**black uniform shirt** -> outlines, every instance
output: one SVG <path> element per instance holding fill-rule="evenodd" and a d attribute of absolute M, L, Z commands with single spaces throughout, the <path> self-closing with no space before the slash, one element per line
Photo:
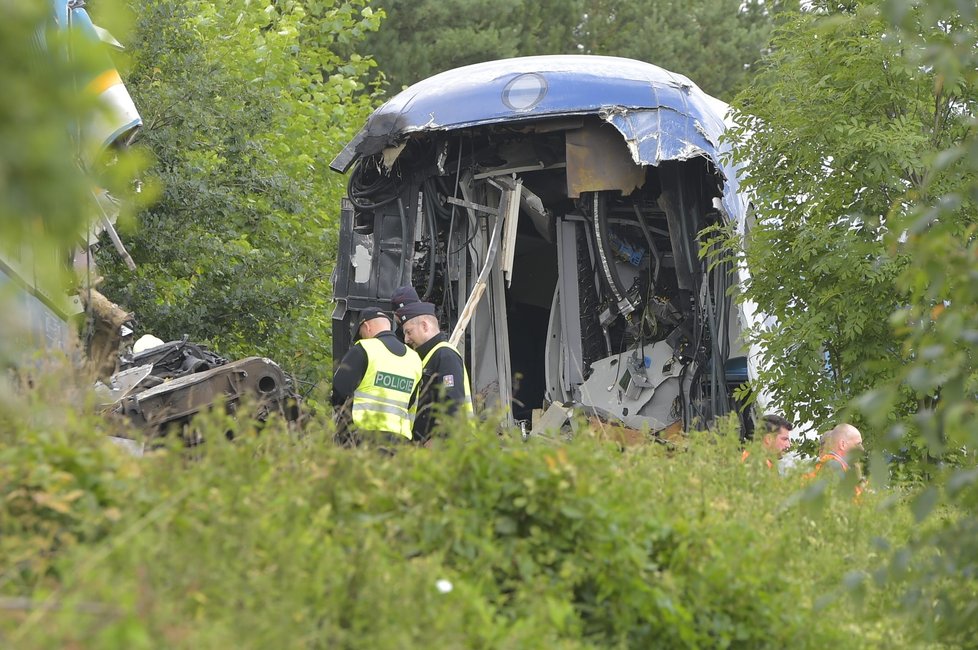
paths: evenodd
<path fill-rule="evenodd" d="M 454 414 L 465 400 L 464 369 L 463 360 L 454 349 L 443 348 L 436 351 L 424 366 L 422 372 L 421 389 L 418 401 L 418 410 L 413 431 L 415 440 L 427 440 L 437 422 L 437 415 L 441 413 Z M 427 342 L 416 349 L 422 360 L 439 342 L 448 342 L 448 336 L 444 333 L 440 332 Z M 436 414 L 431 411 L 433 404 L 440 404 Z"/>

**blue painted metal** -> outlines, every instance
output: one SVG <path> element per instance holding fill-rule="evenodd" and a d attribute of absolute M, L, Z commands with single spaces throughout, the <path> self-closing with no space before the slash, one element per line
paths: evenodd
<path fill-rule="evenodd" d="M 747 357 L 743 356 L 729 358 L 725 364 L 724 375 L 726 383 L 733 385 L 738 385 L 749 381 L 750 375 Z"/>
<path fill-rule="evenodd" d="M 78 0 L 52 0 L 53 13 L 51 14 L 53 27 L 58 30 L 71 30 L 93 44 L 100 44 L 101 37 L 85 7 L 85 2 Z M 118 103 L 129 105 L 132 101 L 127 91 L 117 91 L 116 105 L 108 104 L 101 118 L 106 121 L 113 121 L 112 129 L 100 134 L 102 141 L 98 143 L 100 147 L 107 147 L 125 134 L 130 134 L 135 129 L 142 126 L 143 122 L 133 106 L 130 114 L 118 108 Z M 104 70 L 115 70 L 115 65 L 108 53 L 107 48 L 103 48 L 101 65 Z M 38 41 L 43 47 L 45 41 L 43 33 L 38 35 Z M 88 80 L 78 80 L 82 83 Z"/>
<path fill-rule="evenodd" d="M 401 92 L 373 113 L 360 133 L 333 162 L 333 169 L 344 171 L 360 156 L 375 153 L 404 139 L 407 134 L 423 131 L 451 130 L 474 126 L 578 114 L 607 114 L 627 137 L 637 126 L 629 116 L 636 109 L 658 109 L 662 114 L 657 119 L 660 129 L 672 134 L 661 147 L 680 151 L 688 141 L 698 144 L 702 150 L 717 147 L 714 138 L 723 131 L 722 103 L 706 95 L 687 78 L 647 63 L 615 57 L 567 55 L 516 58 L 477 64 L 444 72 L 417 83 Z M 508 102 L 516 84 L 518 99 L 521 81 L 523 94 L 535 94 L 532 78 L 542 79 L 546 84 L 542 96 L 526 108 L 513 108 L 514 102 Z M 652 164 L 663 158 L 644 146 L 637 162 Z M 683 145 L 676 147 L 670 140 L 681 140 Z"/>
<path fill-rule="evenodd" d="M 52 0 L 53 16 L 55 27 L 62 29 L 66 29 L 68 22 L 69 4 L 69 0 Z"/>
<path fill-rule="evenodd" d="M 448 131 L 472 127 L 520 122 L 572 115 L 598 115 L 621 132 L 637 165 L 656 165 L 665 160 L 686 160 L 696 156 L 706 156 L 725 178 L 723 204 L 729 218 L 740 221 L 746 212 L 746 202 L 740 194 L 736 171 L 728 165 L 722 135 L 726 127 L 724 121 L 727 105 L 703 92 L 687 78 L 648 63 L 616 57 L 573 55 L 557 55 L 515 58 L 482 63 L 446 71 L 410 86 L 376 110 L 368 119 L 364 127 L 330 164 L 335 171 L 344 172 L 358 159 L 397 145 L 414 133 Z"/>

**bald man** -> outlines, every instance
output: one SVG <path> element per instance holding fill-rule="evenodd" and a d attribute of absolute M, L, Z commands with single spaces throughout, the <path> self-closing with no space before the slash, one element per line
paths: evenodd
<path fill-rule="evenodd" d="M 814 475 L 819 476 L 823 469 L 827 467 L 840 478 L 845 477 L 851 470 L 851 464 L 854 458 L 863 451 L 861 432 L 852 425 L 843 423 L 838 425 L 821 437 L 821 453 L 815 467 Z M 852 470 L 858 473 L 858 468 Z"/>

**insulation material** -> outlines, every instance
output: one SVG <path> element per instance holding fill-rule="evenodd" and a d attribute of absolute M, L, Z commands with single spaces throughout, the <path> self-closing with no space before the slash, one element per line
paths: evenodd
<path fill-rule="evenodd" d="M 645 178 L 645 169 L 634 162 L 628 148 L 617 130 L 598 123 L 591 122 L 580 129 L 567 132 L 565 137 L 567 169 L 567 192 L 569 197 L 578 198 L 582 192 L 588 192 L 608 190 L 620 190 L 625 197 L 644 184 Z"/>

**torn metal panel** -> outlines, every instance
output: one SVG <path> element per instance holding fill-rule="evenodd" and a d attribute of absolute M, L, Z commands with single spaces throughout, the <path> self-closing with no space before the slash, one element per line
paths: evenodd
<path fill-rule="evenodd" d="M 527 188 L 523 187 L 520 194 L 521 208 L 530 218 L 537 232 L 549 243 L 553 244 L 555 235 L 555 221 L 552 213 L 544 204 L 540 197 Z"/>
<path fill-rule="evenodd" d="M 563 347 L 564 336 L 562 331 L 563 319 L 561 309 L 560 292 L 558 288 L 554 293 L 548 324 L 549 335 L 546 339 L 544 372 L 546 387 L 546 393 L 549 397 L 551 403 L 564 403 L 570 401 L 572 397 L 566 388 L 566 383 L 564 379 L 564 368 L 566 363 L 567 355 Z"/>
<path fill-rule="evenodd" d="M 490 276 L 500 245 L 499 241 L 502 225 L 504 221 L 502 217 L 497 216 L 490 240 L 489 248 L 486 254 L 486 260 L 465 305 L 461 311 L 459 320 L 454 329 L 450 338 L 450 343 L 453 347 L 457 347 L 469 322 L 473 316 L 487 288 Z"/>
<path fill-rule="evenodd" d="M 507 288 L 511 285 L 516 245 L 516 239 L 519 220 L 522 185 L 522 179 L 517 179 L 514 183 L 511 179 L 501 178 L 499 183 L 504 187 L 503 198 L 501 205 L 502 218 L 505 218 L 502 245 L 500 267 L 506 282 Z"/>
<path fill-rule="evenodd" d="M 132 393 L 122 398 L 115 409 L 149 434 L 162 435 L 171 426 L 179 428 L 195 415 L 212 408 L 223 407 L 233 412 L 245 400 L 254 400 L 252 415 L 263 422 L 271 412 L 278 412 L 291 421 L 298 417 L 296 397 L 291 387 L 291 381 L 278 365 L 266 358 L 248 357 L 199 372 L 192 372 L 150 388 Z"/>
<path fill-rule="evenodd" d="M 491 265 L 491 270 L 488 295 L 488 305 L 491 313 L 489 325 L 494 339 L 496 382 L 498 389 L 495 402 L 490 400 L 487 405 L 501 420 L 504 425 L 509 426 L 513 424 L 513 381 L 507 307 L 502 265 L 498 263 Z"/>
<path fill-rule="evenodd" d="M 394 163 L 406 146 L 406 142 L 401 142 L 400 144 L 384 149 L 382 158 L 384 167 L 389 170 L 393 167 Z"/>
<path fill-rule="evenodd" d="M 452 130 L 481 125 L 598 113 L 611 107 L 630 109 L 666 107 L 697 120 L 714 113 L 703 93 L 687 78 L 647 63 L 616 57 L 564 55 L 517 58 L 476 64 L 444 72 L 417 83 L 401 92 L 376 111 L 357 135 L 331 163 L 333 170 L 344 172 L 360 157 L 374 154 L 401 142 L 407 134 L 437 130 Z M 517 102 L 513 101 L 513 87 L 518 87 L 523 97 Z"/>
<path fill-rule="evenodd" d="M 627 110 L 616 108 L 602 112 L 602 118 L 614 126 L 624 137 L 636 164 L 648 164 L 655 165 L 664 160 L 685 160 L 695 156 L 705 156 L 713 159 L 717 148 L 717 142 L 711 142 L 710 131 L 703 126 L 703 122 L 672 108 L 666 108 L 650 110 Z M 715 131 L 717 137 L 723 131 Z"/>
<path fill-rule="evenodd" d="M 622 110 L 617 108 L 603 112 L 602 117 L 622 134 L 634 161 L 639 164 L 658 166 L 661 162 L 670 160 L 681 161 L 702 157 L 710 161 L 719 175 L 723 185 L 721 204 L 728 218 L 739 223 L 746 217 L 746 199 L 740 194 L 737 170 L 730 164 L 727 154 L 729 147 L 721 138 L 726 128 L 720 109 L 726 105 L 705 95 L 698 99 L 695 109 L 687 105 L 688 114 L 673 109 L 649 110 Z"/>
<path fill-rule="evenodd" d="M 579 292 L 577 244 L 579 224 L 561 219 L 557 222 L 559 280 L 558 285 L 559 297 L 559 314 L 561 321 L 560 344 L 563 349 L 562 355 L 566 362 L 561 375 L 562 393 L 572 394 L 573 390 L 584 381 L 584 361 L 581 348 L 580 303 Z"/>
<path fill-rule="evenodd" d="M 645 348 L 635 348 L 592 364 L 593 372 L 581 388 L 582 398 L 586 403 L 598 409 L 606 417 L 610 417 L 638 429 L 660 430 L 665 428 L 677 419 L 675 403 L 680 391 L 682 364 L 676 361 L 674 351 L 667 342 L 661 341 Z"/>

